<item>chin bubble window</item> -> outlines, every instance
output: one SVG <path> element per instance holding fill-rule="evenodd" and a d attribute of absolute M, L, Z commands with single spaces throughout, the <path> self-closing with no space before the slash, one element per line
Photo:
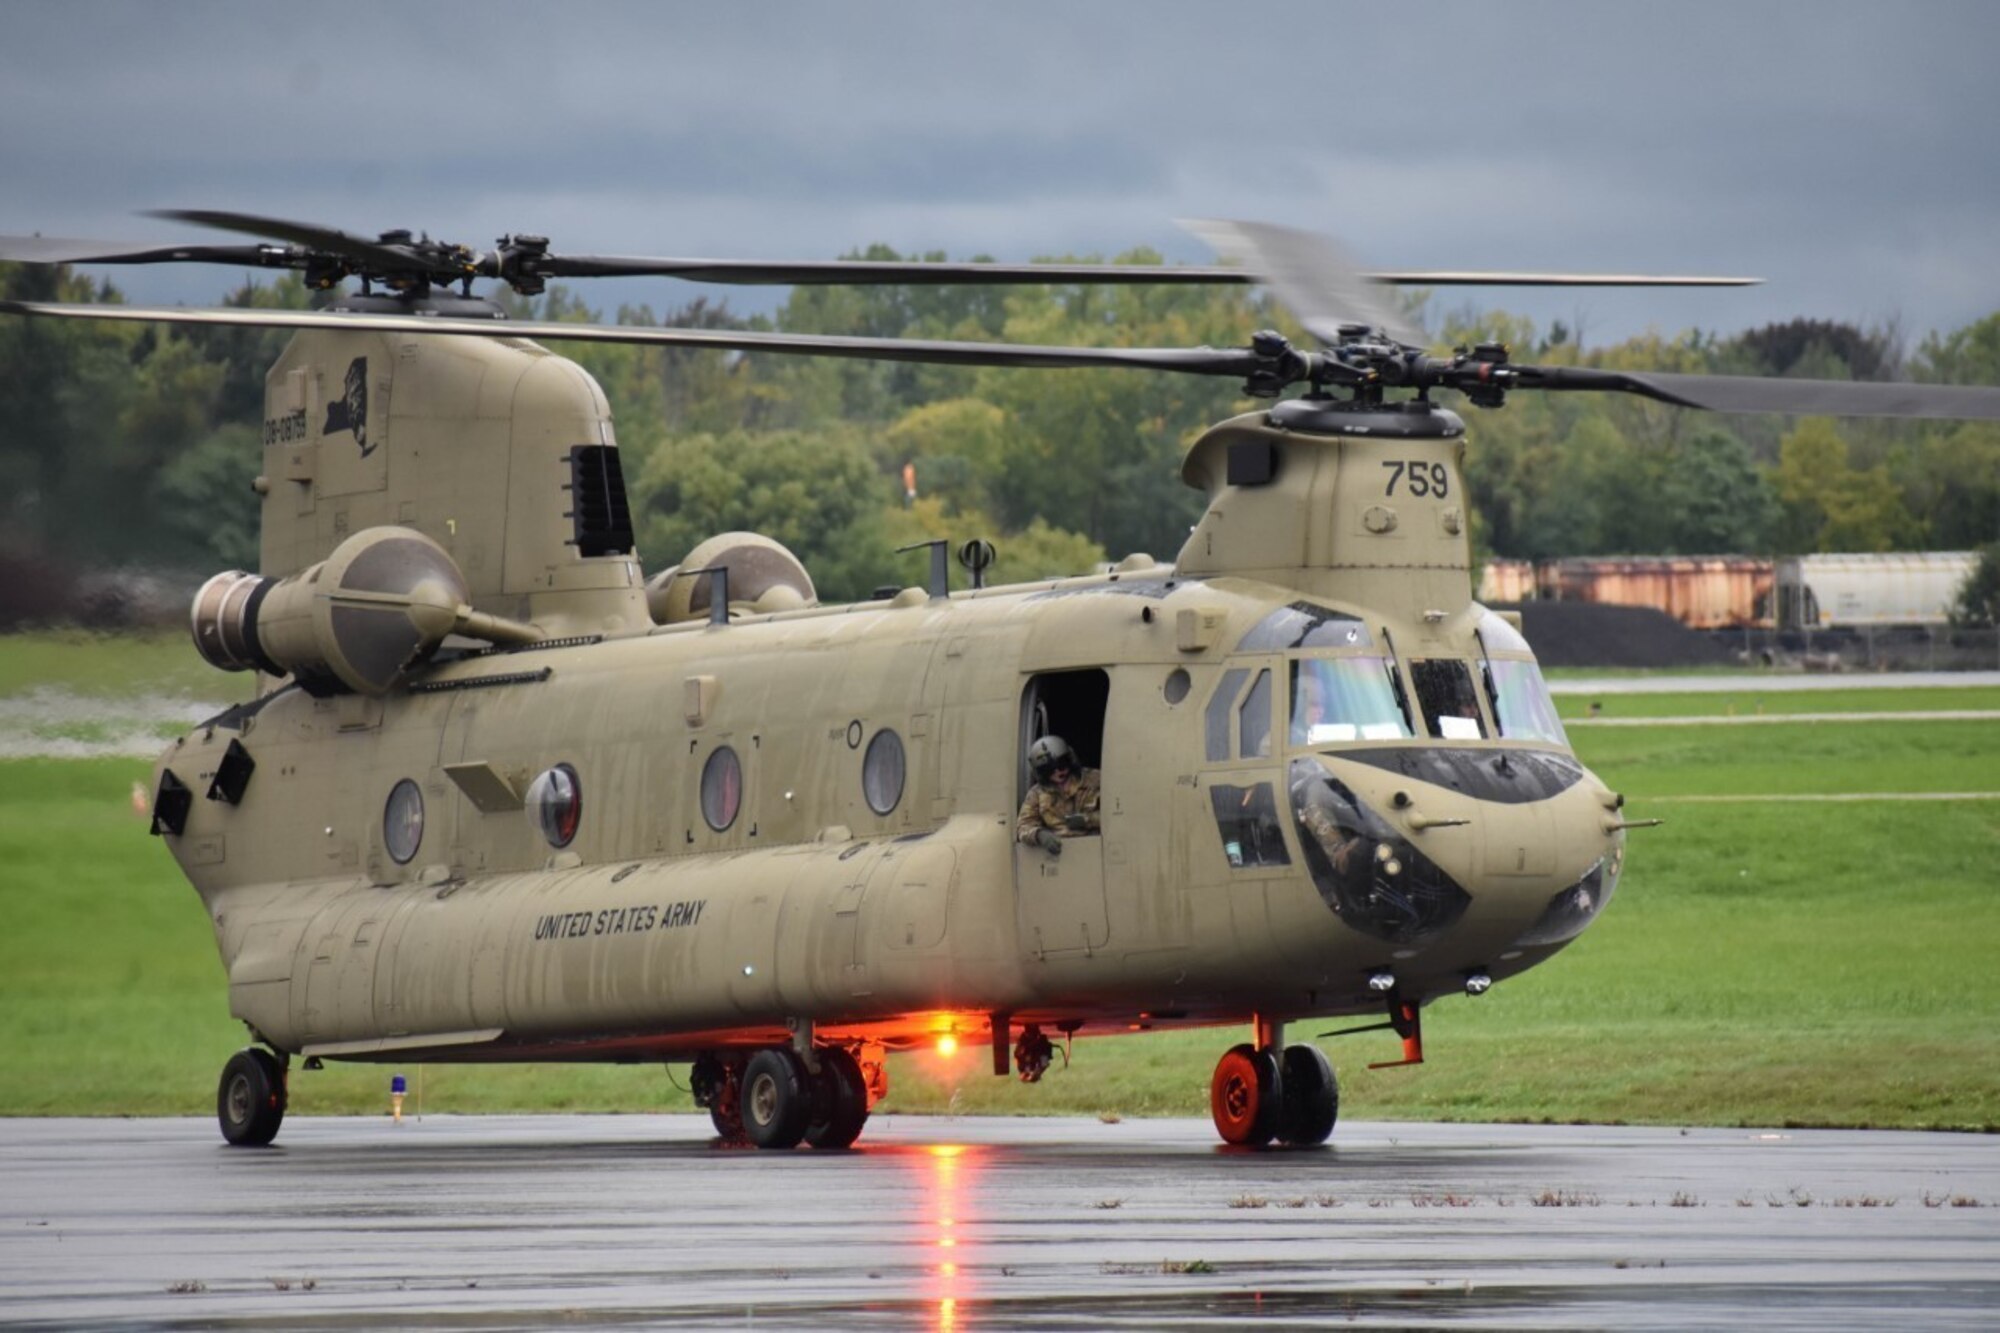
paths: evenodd
<path fill-rule="evenodd" d="M 731 747 L 724 746 L 716 749 L 704 764 L 700 784 L 700 799 L 704 819 L 713 830 L 720 832 L 732 827 L 740 810 L 742 794 L 742 775 L 739 759 Z"/>
<path fill-rule="evenodd" d="M 526 802 L 527 810 L 548 843 L 555 848 L 566 847 L 574 839 L 580 824 L 582 802 L 580 784 L 576 771 L 568 764 L 560 764 L 541 773 L 530 786 Z"/>
<path fill-rule="evenodd" d="M 863 774 L 864 795 L 870 810 L 879 815 L 887 815 L 895 809 L 902 795 L 906 772 L 905 750 L 898 735 L 892 730 L 885 729 L 877 732 L 869 744 L 864 757 Z"/>
<path fill-rule="evenodd" d="M 1219 784 L 1210 787 L 1209 791 L 1225 858 L 1232 869 L 1290 865 L 1290 860 L 1279 825 L 1273 789 L 1267 782 L 1248 787 Z"/>
<path fill-rule="evenodd" d="M 419 786 L 411 779 L 402 779 L 393 787 L 385 805 L 383 830 L 385 848 L 396 863 L 405 865 L 414 857 L 421 843 L 425 816 L 423 797 Z"/>

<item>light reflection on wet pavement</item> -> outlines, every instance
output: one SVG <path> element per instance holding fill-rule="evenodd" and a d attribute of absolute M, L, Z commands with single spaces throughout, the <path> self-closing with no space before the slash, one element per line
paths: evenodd
<path fill-rule="evenodd" d="M 1276 1326 L 1583 1328 L 1990 1328 L 2000 1304 L 2000 1141 L 1988 1135 L 1343 1123 L 1326 1150 L 1256 1154 L 1220 1149 L 1205 1121 L 876 1117 L 854 1153 L 767 1153 L 711 1147 L 706 1117 L 431 1117 L 422 1122 L 292 1117 L 272 1150 L 228 1150 L 208 1120 L 19 1120 L 0 1122 L 0 1322 L 63 1325 L 518 1328 L 572 1326 L 1195 1328 L 1248 1318 Z"/>

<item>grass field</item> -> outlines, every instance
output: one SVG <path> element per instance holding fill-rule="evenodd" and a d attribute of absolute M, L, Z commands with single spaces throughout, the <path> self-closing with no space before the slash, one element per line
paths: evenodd
<path fill-rule="evenodd" d="M 1633 832 L 1626 880 L 1602 920 L 1556 960 L 1475 1000 L 1448 999 L 1427 1010 L 1425 1067 L 1368 1072 L 1364 1063 L 1396 1054 L 1386 1033 L 1327 1042 L 1343 1081 L 1343 1115 L 1372 1118 L 2000 1128 L 2000 841 L 2000 721 L 1900 721 L 1576 728 L 1580 755 L 1628 796 L 1631 815 L 1666 817 L 1665 827 Z M 199 903 L 130 801 L 145 760 L 0 760 L 0 1013 L 0 1114 L 210 1113 L 219 1066 L 244 1036 L 228 1015 L 221 968 Z M 990 1076 L 984 1050 L 896 1058 L 888 1110 L 1203 1115 L 1214 1057 L 1240 1034 L 1218 1031 L 1086 1040 L 1036 1088 Z M 643 1067 L 427 1067 L 420 1072 L 426 1110 L 675 1109 L 689 1105 L 660 1070 Z M 386 1105 L 387 1066 L 336 1066 L 293 1078 L 296 1111 L 379 1111 Z M 1851 708 L 1808 694 L 1812 712 L 1992 708 L 1960 691 L 1859 691 Z M 91 663 L 88 649 L 68 660 L 109 696 L 134 686 L 128 667 Z M 1881 793 L 1982 793 L 1980 800 L 1881 800 Z M 1716 714 L 1719 695 L 1643 697 L 1700 700 L 1685 712 Z M 1870 799 L 1825 802 L 1763 797 L 1859 793 Z M 0 683 L 27 679 L 0 650 Z M 1294 1039 L 1344 1023 L 1295 1024 Z"/>
<path fill-rule="evenodd" d="M 1597 716 L 1606 719 L 1630 719 L 1684 717 L 1742 717 L 1877 712 L 2000 711 L 2000 686 L 1944 687 L 1915 690 L 1858 685 L 1853 687 L 1805 690 L 1741 690 L 1688 693 L 1565 695 L 1555 696 L 1559 714 L 1566 722 Z"/>
<path fill-rule="evenodd" d="M 245 698 L 255 682 L 252 676 L 222 674 L 205 664 L 193 650 L 186 632 L 133 635 L 108 635 L 79 630 L 54 630 L 0 635 L 0 698 L 42 687 L 58 687 L 77 694 L 112 699 L 144 694 L 184 695 L 227 703 Z"/>

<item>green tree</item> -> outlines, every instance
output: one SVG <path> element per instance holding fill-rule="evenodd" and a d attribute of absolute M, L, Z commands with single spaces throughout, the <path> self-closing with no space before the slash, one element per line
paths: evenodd
<path fill-rule="evenodd" d="M 135 479 L 115 475 L 108 466 L 117 444 L 117 422 L 129 389 L 131 350 L 141 337 L 138 326 L 11 318 L 0 319 L 0 480 L 6 483 L 0 506 L 6 531 L 41 552 L 89 552 L 101 534 L 91 493 L 114 483 L 130 486 Z M 64 267 L 0 264 L 0 289 L 9 299 L 71 302 L 117 298 L 110 288 L 99 290 Z"/>
<path fill-rule="evenodd" d="M 1977 563 L 1957 594 L 1953 616 L 1954 622 L 1964 626 L 1984 627 L 2000 625 L 2000 540 L 1980 547 Z"/>
<path fill-rule="evenodd" d="M 1006 533 L 979 511 L 952 510 L 937 497 L 922 497 L 909 506 L 893 508 L 884 516 L 884 532 L 891 549 L 934 540 L 947 540 L 953 554 L 970 538 L 983 538 L 993 542 L 997 556 L 985 579 L 990 586 L 1088 574 L 1107 562 L 1104 549 L 1084 536 L 1051 527 L 1037 519 L 1020 532 Z M 954 587 L 968 586 L 970 577 L 953 567 Z"/>
<path fill-rule="evenodd" d="M 1898 450 L 1886 466 L 1899 481 L 1909 513 L 1922 516 L 1920 542 L 1926 549 L 1957 550 L 1974 548 L 2000 534 L 2000 424 L 1989 422 L 1927 423 L 1913 443 Z"/>
<path fill-rule="evenodd" d="M 1914 377 L 1921 381 L 1963 384 L 2000 384 L 2000 313 L 1996 313 L 1947 335 L 1929 334 L 1922 343 L 1912 365 Z"/>
<path fill-rule="evenodd" d="M 252 487 L 262 459 L 260 430 L 242 422 L 225 424 L 193 447 L 183 450 L 158 473 L 151 488 L 152 511 L 159 515 L 161 529 L 178 539 L 176 553 L 204 567 L 256 570 L 259 559 L 259 499 Z"/>
<path fill-rule="evenodd" d="M 889 487 L 856 431 L 827 434 L 792 431 L 754 433 L 740 430 L 667 439 L 638 473 L 634 487 L 634 514 L 647 567 L 658 570 L 676 562 L 701 541 L 723 531 L 754 530 L 782 543 L 807 565 L 824 600 L 849 600 L 867 593 L 890 568 L 882 522 Z"/>
<path fill-rule="evenodd" d="M 1845 551 L 1870 552 L 1893 550 L 1914 523 L 1884 466 L 1859 471 L 1848 464 L 1848 442 L 1828 418 L 1807 418 L 1781 441 L 1776 487 L 1783 511 L 1778 544 L 1787 552 Z"/>
<path fill-rule="evenodd" d="M 1664 519 L 1663 553 L 1696 554 L 1756 554 L 1768 551 L 1778 515 L 1778 501 L 1766 473 L 1757 466 L 1746 445 L 1736 436 L 1719 428 L 1698 429 L 1675 451 L 1657 496 Z"/>

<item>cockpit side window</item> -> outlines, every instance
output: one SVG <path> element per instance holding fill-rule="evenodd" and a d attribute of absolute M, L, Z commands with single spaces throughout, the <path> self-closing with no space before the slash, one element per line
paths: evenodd
<path fill-rule="evenodd" d="M 1409 664 L 1419 704 L 1431 736 L 1448 740 L 1475 740 L 1487 735 L 1470 669 L 1465 662 L 1454 659 L 1417 659 Z"/>
<path fill-rule="evenodd" d="M 1244 680 L 1249 674 L 1246 668 L 1236 668 L 1226 671 L 1205 711 L 1205 754 L 1209 761 L 1227 761 L 1230 757 L 1230 723 L 1233 707 Z"/>
<path fill-rule="evenodd" d="M 1372 656 L 1300 659 L 1290 663 L 1291 706 L 1290 739 L 1293 746 L 1314 745 L 1361 740 L 1403 739 L 1412 736 L 1410 724 L 1393 683 L 1392 668 L 1385 658 Z"/>
<path fill-rule="evenodd" d="M 1240 753 L 1246 757 L 1271 753 L 1272 679 L 1269 669 L 1259 670 L 1255 681 L 1239 711 L 1240 737 Z"/>

